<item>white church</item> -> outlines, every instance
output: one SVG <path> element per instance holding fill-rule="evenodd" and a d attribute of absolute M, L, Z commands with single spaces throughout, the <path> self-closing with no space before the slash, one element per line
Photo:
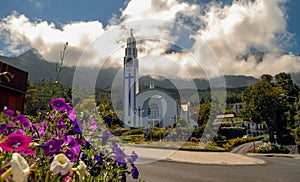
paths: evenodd
<path fill-rule="evenodd" d="M 179 116 L 184 119 L 188 123 L 189 127 L 193 127 L 194 123 L 190 121 L 189 104 L 180 105 L 171 97 L 163 91 L 154 88 L 154 84 L 150 84 L 150 89 L 143 92 L 139 92 L 139 68 L 138 51 L 136 47 L 136 40 L 133 35 L 131 30 L 130 36 L 127 40 L 127 46 L 125 50 L 123 77 L 123 115 L 123 119 L 124 127 L 142 128 L 155 126 L 160 127 L 172 126 L 178 117 Z"/>

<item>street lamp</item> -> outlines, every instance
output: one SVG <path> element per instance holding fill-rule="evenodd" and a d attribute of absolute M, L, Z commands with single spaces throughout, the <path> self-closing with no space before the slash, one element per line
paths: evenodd
<path fill-rule="evenodd" d="M 298 126 L 300 127 L 300 119 L 298 113 L 298 103 L 297 102 L 298 98 L 293 96 L 288 96 L 284 94 L 280 94 L 280 96 L 288 98 L 292 98 L 295 99 L 295 102 L 294 102 L 296 106 L 296 114 L 298 122 Z"/>

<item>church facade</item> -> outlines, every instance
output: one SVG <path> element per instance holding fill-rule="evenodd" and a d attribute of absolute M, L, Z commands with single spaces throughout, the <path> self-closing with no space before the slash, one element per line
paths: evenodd
<path fill-rule="evenodd" d="M 125 54 L 123 64 L 124 68 L 123 73 L 123 119 L 124 127 L 143 128 L 156 126 L 161 127 L 173 126 L 176 121 L 177 117 L 180 116 L 190 123 L 189 118 L 189 105 L 187 104 L 180 106 L 176 101 L 176 100 L 163 91 L 158 89 L 155 89 L 153 84 L 150 85 L 150 89 L 143 92 L 139 92 L 139 61 L 137 56 L 138 52 L 136 46 L 136 40 L 133 35 L 131 30 L 130 36 L 127 40 L 127 45 L 125 49 Z"/>

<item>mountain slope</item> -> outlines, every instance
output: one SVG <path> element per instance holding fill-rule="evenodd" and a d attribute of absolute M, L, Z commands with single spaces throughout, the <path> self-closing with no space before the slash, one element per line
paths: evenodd
<path fill-rule="evenodd" d="M 8 57 L 0 56 L 0 60 L 11 65 L 26 71 L 29 73 L 29 79 L 31 83 L 35 83 L 44 79 L 50 79 L 55 80 L 56 74 L 56 64 L 49 62 L 42 57 L 36 50 L 31 49 L 17 57 Z M 227 88 L 245 87 L 254 84 L 260 80 L 252 76 L 236 75 L 226 75 L 224 76 Z M 110 87 L 115 77 L 119 70 L 116 68 L 110 68 L 108 69 L 101 69 L 101 73 L 99 73 L 96 83 L 98 88 L 105 88 Z M 176 89 L 175 85 L 169 80 L 164 78 L 153 78 L 149 76 L 144 76 L 140 78 L 140 85 L 149 86 L 150 83 L 154 83 L 156 87 L 172 89 Z M 66 84 L 71 85 L 73 81 L 73 76 L 75 71 L 75 67 L 65 67 L 60 76 L 60 82 Z M 194 83 L 198 89 L 205 90 L 209 88 L 209 81 L 205 79 L 194 79 Z M 86 67 L 79 70 L 81 71 L 80 75 L 84 74 L 84 78 L 91 73 L 98 73 L 98 69 Z M 175 83 L 180 83 L 179 87 L 183 88 L 187 85 L 189 85 L 187 80 L 182 80 L 178 79 Z M 300 82 L 300 73 L 293 73 L 292 76 L 294 80 L 298 85 Z M 215 83 L 222 83 L 222 78 L 214 78 L 211 80 Z M 85 79 L 80 82 L 84 83 Z"/>

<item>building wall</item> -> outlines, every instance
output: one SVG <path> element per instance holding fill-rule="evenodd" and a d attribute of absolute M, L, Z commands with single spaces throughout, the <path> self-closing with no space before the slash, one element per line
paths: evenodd
<path fill-rule="evenodd" d="M 1 87 L 0 88 L 0 111 L 3 111 L 3 108 L 6 107 L 15 111 L 18 111 L 23 112 L 24 108 L 24 95 L 14 91 Z"/>
<path fill-rule="evenodd" d="M 179 113 L 178 109 L 179 109 L 177 102 L 175 100 L 165 93 L 155 89 L 153 90 L 149 90 L 138 94 L 137 96 L 137 100 L 136 105 L 137 103 L 137 108 L 142 108 L 143 111 L 139 115 L 143 118 L 137 118 L 137 123 L 142 123 L 136 127 L 143 127 L 148 124 L 151 124 L 152 120 L 149 120 L 148 115 L 148 107 L 153 103 L 157 105 L 159 109 L 159 115 L 160 119 L 159 124 L 160 127 L 171 126 L 173 125 L 176 118 L 176 117 Z M 138 114 L 135 115 L 138 117 Z"/>
<path fill-rule="evenodd" d="M 0 62 L 0 73 L 9 72 L 10 75 L 6 74 L 7 78 L 3 75 L 0 76 L 0 112 L 1 110 L 2 112 L 5 105 L 8 109 L 17 110 L 23 113 L 24 107 L 24 100 L 27 88 L 28 73 L 24 71 L 14 67 L 2 62 Z"/>

